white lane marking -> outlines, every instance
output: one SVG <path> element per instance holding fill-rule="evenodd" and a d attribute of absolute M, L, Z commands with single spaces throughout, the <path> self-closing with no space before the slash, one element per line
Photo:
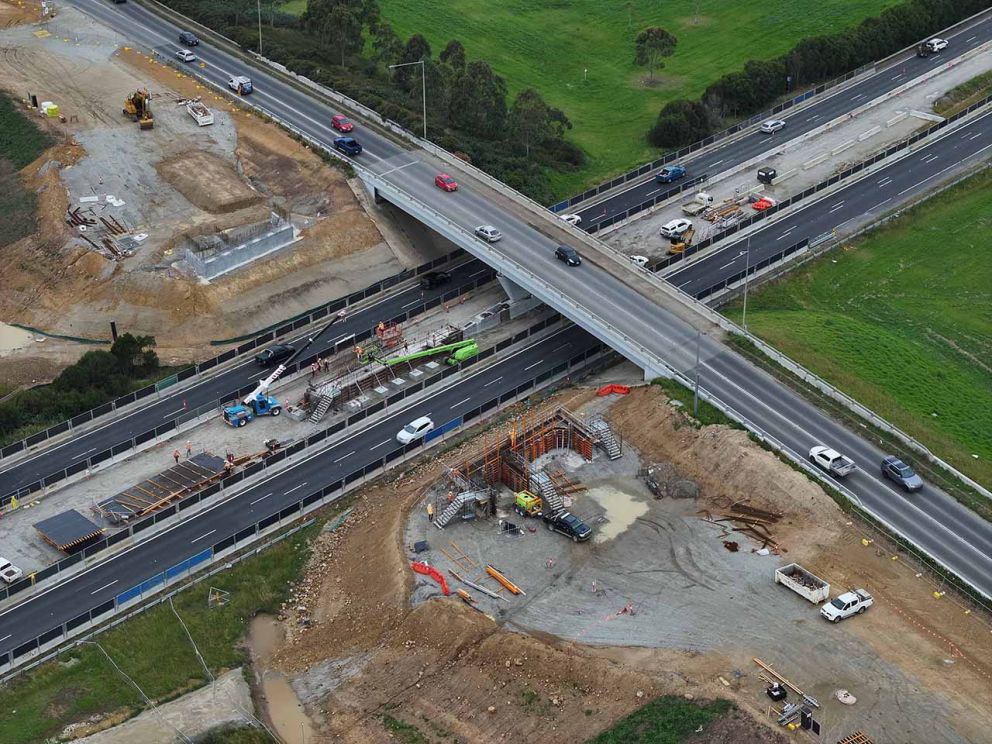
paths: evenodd
<path fill-rule="evenodd" d="M 903 74 L 901 73 L 891 78 L 892 81 L 897 80 L 903 77 Z"/>
<path fill-rule="evenodd" d="M 473 278 L 482 274 L 486 273 L 491 270 L 487 267 L 480 270 L 469 275 L 469 278 Z"/>
<path fill-rule="evenodd" d="M 413 306 L 422 303 L 422 300 L 418 299 L 406 304 L 401 307 L 401 309 L 405 309 Z"/>
<path fill-rule="evenodd" d="M 737 259 L 737 257 L 736 257 L 726 264 L 718 268 L 720 269 L 717 270 L 722 270 L 732 265 Z"/>
<path fill-rule="evenodd" d="M 107 584 L 91 592 L 91 595 L 94 595 L 112 586 L 119 581 L 116 579 Z M 8 638 L 11 636 L 7 636 Z"/>
<path fill-rule="evenodd" d="M 543 363 L 543 359 L 542 359 L 524 368 L 524 371 L 527 371 Z"/>
<path fill-rule="evenodd" d="M 646 196 L 651 196 L 660 192 L 662 189 L 659 188 L 647 193 Z"/>
<path fill-rule="evenodd" d="M 875 205 L 866 211 L 871 212 L 885 204 L 890 201 L 891 201 L 891 197 Z"/>
<path fill-rule="evenodd" d="M 690 280 L 681 284 L 677 285 L 679 289 L 682 289 L 695 281 L 695 279 L 690 279 Z"/>
<path fill-rule="evenodd" d="M 781 240 L 789 236 L 790 233 L 795 230 L 797 226 L 794 225 L 782 233 L 775 241 Z"/>
<path fill-rule="evenodd" d="M 710 164 L 710 167 L 714 167 L 718 165 L 723 162 L 724 162 L 724 159 L 720 159 L 722 160 L 715 161 L 714 163 Z"/>
<path fill-rule="evenodd" d="M 910 191 L 935 177 L 955 166 L 957 164 L 953 164 L 935 173 L 934 173 L 900 192 L 896 195 L 901 195 Z M 975 155 L 988 147 L 992 147 L 992 144 L 975 153 Z"/>
<path fill-rule="evenodd" d="M 371 447 L 370 446 L 370 451 L 372 451 L 389 443 L 394 440 L 388 439 Z"/>
<path fill-rule="evenodd" d="M 288 495 L 301 488 L 307 485 L 307 482 L 303 482 L 284 492 L 284 495 Z"/>
<path fill-rule="evenodd" d="M 211 535 L 215 533 L 217 529 L 214 529 L 198 537 L 191 540 L 191 543 L 194 543 Z"/>
<path fill-rule="evenodd" d="M 852 101 L 856 101 L 866 96 L 864 95 L 866 94 L 860 94 L 855 96 L 850 99 Z"/>
<path fill-rule="evenodd" d="M 965 43 L 969 43 L 973 41 L 977 38 L 977 36 L 973 36 L 965 40 Z"/>
<path fill-rule="evenodd" d="M 844 202 L 842 199 L 842 201 L 832 206 L 829 211 L 831 214 L 837 211 L 843 207 L 844 206 Z"/>
<path fill-rule="evenodd" d="M 500 376 L 495 379 L 491 381 L 484 384 L 483 386 L 486 387 L 497 383 L 503 379 L 503 376 Z"/>
<path fill-rule="evenodd" d="M 0 638 L 0 642 L 2 642 L 12 637 L 11 633 L 7 635 L 2 638 Z"/>
<path fill-rule="evenodd" d="M 453 410 L 457 408 L 467 402 L 471 399 L 471 396 L 470 396 L 454 404 L 449 407 L 449 410 Z"/>
<path fill-rule="evenodd" d="M 922 163 L 928 164 L 938 159 L 939 159 L 939 155 L 935 154 L 931 154 L 922 159 Z"/>
<path fill-rule="evenodd" d="M 553 348 L 552 353 L 554 353 L 569 346 L 571 346 L 571 343 L 566 343 L 560 345 L 554 349 Z"/>
<path fill-rule="evenodd" d="M 821 115 L 817 114 L 806 119 L 807 122 L 811 122 L 821 118 Z"/>
<path fill-rule="evenodd" d="M 891 177 L 887 176 L 886 176 L 876 182 L 879 186 L 883 186 L 887 185 L 892 182 L 892 181 Z"/>
<path fill-rule="evenodd" d="M 174 417 L 182 413 L 187 409 L 183 408 L 168 414 L 167 414 L 161 418 L 165 419 L 169 419 Z"/>
<path fill-rule="evenodd" d="M 97 447 L 96 449 L 95 447 L 90 449 L 85 452 L 75 456 L 70 459 L 74 460 L 86 457 L 91 453 L 96 451 Z"/>
<path fill-rule="evenodd" d="M 337 464 L 346 459 L 352 455 L 353 455 L 357 452 L 355 451 L 354 450 L 333 461 L 336 465 Z"/>
<path fill-rule="evenodd" d="M 409 167 L 409 166 L 418 164 L 420 163 L 419 159 L 414 161 L 410 162 L 403 165 L 397 166 L 386 171 L 378 175 L 383 178 L 389 174 L 402 169 Z"/>
<path fill-rule="evenodd" d="M 979 132 L 974 135 L 970 137 L 969 136 L 969 140 L 973 140 L 978 138 L 982 136 L 984 134 L 983 132 Z"/>
<path fill-rule="evenodd" d="M 265 499 L 269 498 L 272 494 L 271 492 L 267 494 L 266 495 L 254 500 L 249 503 L 249 506 L 253 506 L 255 504 L 265 500 Z"/>

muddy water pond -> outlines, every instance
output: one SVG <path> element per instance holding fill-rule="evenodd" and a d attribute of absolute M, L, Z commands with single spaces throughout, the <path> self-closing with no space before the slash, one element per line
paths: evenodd
<path fill-rule="evenodd" d="M 625 531 L 639 518 L 648 512 L 648 504 L 626 492 L 609 485 L 601 485 L 588 488 L 588 495 L 598 503 L 605 511 L 605 523 L 598 525 L 594 535 L 593 541 L 597 543 L 605 542 L 616 537 Z"/>

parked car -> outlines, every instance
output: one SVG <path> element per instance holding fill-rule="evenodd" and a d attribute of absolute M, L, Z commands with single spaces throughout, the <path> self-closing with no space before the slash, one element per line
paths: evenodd
<path fill-rule="evenodd" d="M 915 472 L 911 467 L 895 456 L 886 456 L 881 463 L 881 471 L 883 476 L 894 482 L 902 487 L 908 492 L 919 491 L 923 486 L 923 481 Z"/>
<path fill-rule="evenodd" d="M 6 584 L 12 584 L 23 576 L 23 573 L 21 569 L 15 566 L 9 561 L 4 558 L 0 558 L 0 577 Z"/>
<path fill-rule="evenodd" d="M 331 125 L 335 130 L 343 133 L 347 133 L 353 131 L 354 127 L 353 123 L 346 117 L 342 114 L 337 114 L 331 117 Z"/>
<path fill-rule="evenodd" d="M 475 228 L 475 233 L 477 236 L 490 243 L 494 243 L 502 239 L 501 231 L 490 225 L 482 225 Z"/>
<path fill-rule="evenodd" d="M 939 52 L 948 47 L 948 40 L 936 37 L 929 40 L 925 43 L 928 50 L 932 53 Z"/>
<path fill-rule="evenodd" d="M 761 124 L 760 129 L 761 133 L 774 133 L 784 128 L 786 123 L 782 120 L 770 120 Z"/>
<path fill-rule="evenodd" d="M 268 367 L 287 359 L 296 351 L 294 346 L 287 344 L 276 344 L 255 355 L 254 359 L 259 366 Z"/>
<path fill-rule="evenodd" d="M 546 514 L 542 516 L 548 530 L 558 532 L 570 538 L 575 542 L 585 541 L 591 536 L 592 530 L 582 520 L 566 511 L 551 515 Z"/>
<path fill-rule="evenodd" d="M 631 255 L 627 257 L 636 265 L 643 268 L 647 265 L 649 261 L 648 257 L 641 255 Z"/>
<path fill-rule="evenodd" d="M 677 165 L 663 167 L 656 175 L 655 180 L 659 183 L 670 183 L 683 178 L 687 175 L 687 171 L 685 167 Z"/>
<path fill-rule="evenodd" d="M 581 264 L 581 258 L 576 250 L 570 246 L 560 245 L 555 252 L 555 257 L 559 260 L 563 261 L 566 265 L 576 267 Z"/>
<path fill-rule="evenodd" d="M 863 589 L 857 589 L 851 592 L 844 593 L 823 606 L 820 611 L 821 616 L 834 623 L 856 614 L 861 614 L 873 604 L 873 596 Z"/>
<path fill-rule="evenodd" d="M 434 423 L 429 417 L 424 416 L 414 420 L 405 426 L 396 436 L 397 441 L 402 444 L 408 444 L 416 440 L 421 438 L 434 429 Z"/>
<path fill-rule="evenodd" d="M 680 236 L 692 227 L 692 222 L 684 218 L 676 218 L 663 225 L 660 229 L 661 235 L 668 238 L 676 237 Z"/>
<path fill-rule="evenodd" d="M 571 225 L 577 225 L 581 224 L 582 220 L 580 215 L 576 214 L 563 214 L 558 217 L 563 221 Z"/>
<path fill-rule="evenodd" d="M 197 57 L 194 53 L 187 49 L 182 49 L 177 51 L 175 56 L 181 61 L 185 63 L 188 63 L 196 61 Z"/>
<path fill-rule="evenodd" d="M 422 289 L 433 289 L 439 286 L 449 283 L 451 280 L 451 276 L 448 272 L 442 271 L 429 272 L 423 275 L 420 280 L 420 285 Z"/>
<path fill-rule="evenodd" d="M 434 181 L 437 187 L 447 192 L 455 192 L 458 188 L 458 184 L 451 176 L 445 173 L 436 174 Z"/>
<path fill-rule="evenodd" d="M 349 156 L 356 156 L 362 153 L 363 149 L 360 143 L 352 137 L 340 137 L 334 139 L 334 147 L 339 151 Z"/>
<path fill-rule="evenodd" d="M 199 40 L 194 34 L 188 31 L 181 31 L 178 36 L 180 42 L 190 47 L 199 45 Z"/>

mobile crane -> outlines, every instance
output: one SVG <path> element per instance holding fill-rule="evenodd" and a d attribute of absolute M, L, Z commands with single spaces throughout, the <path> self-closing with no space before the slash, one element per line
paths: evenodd
<path fill-rule="evenodd" d="M 267 377 L 259 382 L 256 388 L 250 393 L 238 404 L 224 408 L 223 413 L 223 419 L 229 426 L 236 427 L 244 426 L 256 417 L 264 415 L 277 416 L 281 414 L 282 408 L 278 400 L 268 394 L 268 389 L 299 356 L 326 332 L 332 326 L 346 317 L 346 310 L 340 310 L 336 316 L 315 335 L 308 338 L 306 342 L 287 359 L 283 362 Z"/>

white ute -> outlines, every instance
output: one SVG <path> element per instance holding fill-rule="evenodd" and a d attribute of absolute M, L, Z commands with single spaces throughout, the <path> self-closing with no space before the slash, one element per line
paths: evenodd
<path fill-rule="evenodd" d="M 857 468 L 856 464 L 849 458 L 826 446 L 818 445 L 811 448 L 809 455 L 809 459 L 815 464 L 826 472 L 839 478 L 843 478 L 852 472 Z"/>
<path fill-rule="evenodd" d="M 842 594 L 820 608 L 820 615 L 830 621 L 836 623 L 855 614 L 860 614 L 873 604 L 873 596 L 863 589 L 857 589 L 853 591 Z"/>
<path fill-rule="evenodd" d="M 22 570 L 14 565 L 4 558 L 0 557 L 0 577 L 6 584 L 12 584 L 23 576 Z"/>

